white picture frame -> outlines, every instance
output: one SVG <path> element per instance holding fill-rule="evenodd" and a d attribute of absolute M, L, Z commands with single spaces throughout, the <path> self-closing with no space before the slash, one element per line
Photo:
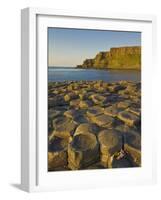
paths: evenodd
<path fill-rule="evenodd" d="M 98 12 L 94 13 L 82 11 L 70 11 L 36 8 L 26 8 L 22 10 L 21 21 L 21 47 L 22 51 L 21 56 L 21 126 L 21 187 L 23 190 L 31 192 L 36 191 L 50 191 L 67 189 L 71 189 L 105 187 L 113 185 L 126 184 L 130 185 L 145 184 L 152 184 L 156 182 L 155 132 L 152 137 L 149 135 L 152 129 L 153 121 L 154 120 L 151 115 L 152 104 L 150 100 L 151 95 L 148 89 L 151 87 L 149 82 L 151 75 L 150 65 L 151 66 L 155 67 L 156 43 L 156 21 L 155 16 L 148 15 L 117 14 Z M 104 170 L 90 170 L 63 172 L 48 173 L 46 170 L 47 160 L 47 143 L 45 143 L 47 139 L 47 128 L 46 130 L 47 119 L 46 115 L 47 111 L 47 68 L 47 50 L 46 45 L 47 43 L 46 36 L 47 27 L 55 26 L 60 27 L 71 27 L 93 29 L 129 30 L 140 31 L 143 33 L 142 40 L 142 50 L 143 48 L 142 61 L 143 65 L 142 70 L 142 79 L 143 83 L 142 90 L 142 106 L 144 119 L 142 123 L 143 129 L 142 131 L 149 134 L 143 134 L 142 142 L 143 144 L 143 166 L 138 169 L 122 169 L 114 170 L 108 169 L 108 172 Z M 40 123 L 44 120 L 44 124 Z"/>

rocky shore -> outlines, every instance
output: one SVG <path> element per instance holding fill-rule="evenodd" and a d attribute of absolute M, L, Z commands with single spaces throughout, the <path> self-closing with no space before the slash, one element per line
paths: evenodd
<path fill-rule="evenodd" d="M 62 82 L 57 82 L 49 83 L 48 88 L 48 171 L 87 169 L 119 168 L 130 167 L 137 167 L 141 166 L 141 84 L 132 82 L 123 81 L 111 83 L 107 83 L 102 81 L 66 81 Z"/>

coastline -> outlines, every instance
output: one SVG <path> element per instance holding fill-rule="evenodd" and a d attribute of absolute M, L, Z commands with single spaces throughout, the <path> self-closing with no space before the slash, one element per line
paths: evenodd
<path fill-rule="evenodd" d="M 102 68 L 96 67 L 90 67 L 86 68 L 78 67 L 73 68 L 76 69 L 82 69 L 86 70 L 91 69 L 89 70 L 93 69 L 98 70 L 113 71 L 118 70 L 119 71 L 123 70 L 121 71 L 139 71 L 140 73 L 141 69 L 139 68 L 133 69 L 129 67 L 128 69 L 128 67 L 124 68 L 115 68 L 111 67 L 105 68 L 100 67 Z"/>
<path fill-rule="evenodd" d="M 120 69 L 124 68 L 126 69 L 130 68 L 131 69 L 140 69 L 141 67 L 141 46 L 128 46 L 130 47 L 125 46 L 124 47 L 120 47 L 110 48 L 110 50 L 108 51 L 104 51 L 97 53 L 95 57 L 93 58 L 88 58 L 83 61 L 83 64 L 77 65 L 79 67 L 86 68 L 90 67 L 89 68 L 93 67 L 94 68 L 105 68 L 110 69 L 108 68 L 116 69 Z"/>
<path fill-rule="evenodd" d="M 68 67 L 58 66 L 48 66 L 48 69 L 76 69 L 89 70 L 93 69 L 98 70 L 106 70 L 106 71 L 110 70 L 111 71 L 118 70 L 122 71 L 120 70 L 127 71 L 141 71 L 140 67 L 138 70 L 138 68 L 134 69 L 131 69 L 131 67 L 127 68 L 129 67 L 121 68 L 116 68 L 110 67 L 106 68 L 100 67 L 102 68 L 96 67 L 91 66 L 93 67 L 84 68 L 75 66 L 76 67 L 70 67 L 66 66 Z"/>

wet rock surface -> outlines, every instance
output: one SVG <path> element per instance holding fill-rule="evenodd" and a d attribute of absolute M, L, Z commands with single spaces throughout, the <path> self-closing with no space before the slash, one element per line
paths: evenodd
<path fill-rule="evenodd" d="M 124 81 L 109 83 L 101 81 L 66 81 L 62 82 L 57 82 L 49 83 L 48 90 L 48 171 L 87 169 L 121 168 L 128 167 L 137 167 L 141 166 L 141 84 L 128 81 Z"/>

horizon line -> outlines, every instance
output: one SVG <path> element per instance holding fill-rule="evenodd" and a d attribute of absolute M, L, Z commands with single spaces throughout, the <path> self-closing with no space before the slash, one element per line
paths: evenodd
<path fill-rule="evenodd" d="M 56 67 L 60 67 L 64 68 L 62 67 L 67 68 L 68 67 L 69 69 L 69 67 L 73 68 L 77 67 L 75 66 L 69 65 L 71 66 L 67 65 L 66 66 L 64 65 L 48 65 L 48 67 L 54 67 L 52 68 Z"/>

